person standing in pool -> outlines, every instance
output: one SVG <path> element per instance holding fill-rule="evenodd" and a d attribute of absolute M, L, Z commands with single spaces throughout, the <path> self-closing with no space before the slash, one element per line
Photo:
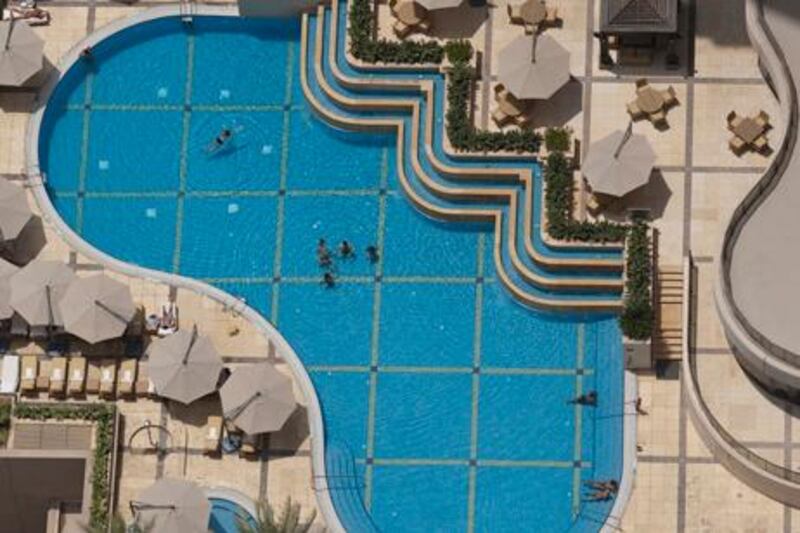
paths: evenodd
<path fill-rule="evenodd" d="M 339 247 L 339 252 L 341 256 L 346 259 L 353 258 L 355 254 L 355 250 L 353 246 L 347 240 L 343 240 Z"/>
<path fill-rule="evenodd" d="M 372 245 L 368 245 L 365 250 L 369 261 L 374 264 L 378 262 L 379 258 L 379 254 L 376 246 Z"/>

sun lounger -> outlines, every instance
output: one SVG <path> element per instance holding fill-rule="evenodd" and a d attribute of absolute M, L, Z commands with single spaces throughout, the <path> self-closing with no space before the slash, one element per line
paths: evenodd
<path fill-rule="evenodd" d="M 33 355 L 26 355 L 22 357 L 21 370 L 21 377 L 20 392 L 33 392 L 36 388 L 36 380 L 38 372 L 38 358 Z"/>
<path fill-rule="evenodd" d="M 49 395 L 63 395 L 65 391 L 67 366 L 67 359 L 64 357 L 58 357 L 51 360 L 51 365 L 49 378 Z"/>
<path fill-rule="evenodd" d="M 119 370 L 118 376 L 117 391 L 119 395 L 132 395 L 134 391 L 134 385 L 136 380 L 137 370 L 137 360 L 133 359 L 125 359 L 122 363 Z"/>
<path fill-rule="evenodd" d="M 666 113 L 662 110 L 655 113 L 650 114 L 649 117 L 651 121 L 654 125 L 661 126 L 666 126 L 667 124 L 666 117 Z"/>
<path fill-rule="evenodd" d="M 99 392 L 101 396 L 109 396 L 113 395 L 116 381 L 116 366 L 115 362 L 109 362 L 103 364 L 100 369 Z"/>
<path fill-rule="evenodd" d="M 427 33 L 431 31 L 432 27 L 432 23 L 427 19 L 425 19 L 415 26 L 416 30 L 423 33 Z"/>
<path fill-rule="evenodd" d="M 223 420 L 222 416 L 214 415 L 210 415 L 207 419 L 205 441 L 205 453 L 210 454 L 216 453 L 219 449 L 223 424 Z"/>
<path fill-rule="evenodd" d="M 19 357 L 15 355 L 6 355 L 2 357 L 2 367 L 0 375 L 0 393 L 5 394 L 13 394 L 16 392 L 19 385 L 19 380 L 20 366 Z"/>
<path fill-rule="evenodd" d="M 84 387 L 86 380 L 86 371 L 87 363 L 85 357 L 73 357 L 69 359 L 68 368 L 68 376 L 67 393 L 70 395 L 82 395 L 84 391 Z"/>
<path fill-rule="evenodd" d="M 101 374 L 101 368 L 96 364 L 90 362 L 87 366 L 87 374 L 85 390 L 87 394 L 99 394 L 100 390 Z"/>
<path fill-rule="evenodd" d="M 36 386 L 35 388 L 37 392 L 46 392 L 49 390 L 50 374 L 50 361 L 41 361 L 39 365 L 38 374 L 36 378 Z"/>

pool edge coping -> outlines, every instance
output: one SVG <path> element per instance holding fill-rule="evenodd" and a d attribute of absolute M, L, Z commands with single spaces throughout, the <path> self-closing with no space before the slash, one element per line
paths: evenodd
<path fill-rule="evenodd" d="M 64 54 L 37 93 L 34 102 L 36 106 L 26 125 L 25 144 L 25 167 L 26 185 L 31 191 L 43 217 L 49 222 L 61 239 L 76 251 L 111 269 L 133 277 L 180 287 L 206 296 L 239 313 L 265 335 L 268 340 L 275 343 L 276 351 L 282 355 L 291 368 L 307 404 L 311 445 L 312 473 L 312 486 L 326 527 L 336 532 L 345 532 L 331 499 L 328 489 L 325 459 L 324 426 L 320 403 L 309 374 L 300 358 L 276 327 L 246 303 L 222 290 L 192 278 L 146 268 L 119 260 L 93 246 L 72 230 L 61 217 L 49 197 L 39 164 L 39 136 L 47 101 L 64 75 L 81 57 L 81 51 L 123 30 L 141 23 L 161 18 L 182 15 L 180 5 L 166 5 L 147 8 L 140 12 L 113 21 L 81 39 Z M 194 15 L 205 16 L 240 16 L 237 5 L 209 5 L 198 3 Z"/>

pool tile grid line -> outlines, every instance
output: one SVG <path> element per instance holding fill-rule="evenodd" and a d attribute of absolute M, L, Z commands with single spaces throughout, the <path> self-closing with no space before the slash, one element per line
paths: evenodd
<path fill-rule="evenodd" d="M 571 469 L 575 467 L 572 461 L 544 460 L 514 460 L 480 459 L 476 460 L 466 459 L 409 458 L 374 458 L 368 462 L 364 459 L 356 458 L 356 464 L 370 466 L 369 462 L 377 466 L 415 467 L 420 466 L 443 466 L 466 467 L 472 469 L 483 468 L 511 468 L 515 469 L 522 468 L 540 469 L 542 468 Z M 592 462 L 586 462 L 582 464 L 586 468 L 591 468 Z"/>
<path fill-rule="evenodd" d="M 474 532 L 475 526 L 475 512 L 477 488 L 477 472 L 479 417 L 480 383 L 482 325 L 483 321 L 483 285 L 481 281 L 484 273 L 485 255 L 485 233 L 479 233 L 476 255 L 477 267 L 477 276 L 475 286 L 475 299 L 473 337 L 473 366 L 471 394 L 470 433 L 470 463 L 468 478 L 467 513 L 467 529 L 468 533 Z"/>
<path fill-rule="evenodd" d="M 336 280 L 337 284 L 368 284 L 380 281 L 386 284 L 426 284 L 449 285 L 465 285 L 475 283 L 479 278 L 471 276 L 385 276 L 376 275 L 372 276 L 338 276 Z M 319 284 L 321 279 L 317 276 L 294 276 L 280 277 L 276 276 L 235 277 L 210 277 L 198 278 L 203 282 L 211 284 L 229 283 L 246 284 L 290 284 L 294 285 Z M 484 283 L 493 283 L 497 280 L 491 276 L 480 281 Z"/>
<path fill-rule="evenodd" d="M 376 235 L 376 247 L 378 251 L 378 260 L 376 264 L 376 273 L 373 291 L 373 301 L 370 356 L 368 408 L 366 450 L 368 461 L 365 470 L 365 479 L 364 502 L 367 510 L 371 510 L 374 469 L 371 459 L 374 455 L 375 443 L 375 431 L 377 400 L 378 372 L 380 353 L 380 322 L 382 290 L 382 280 L 384 260 L 384 250 L 386 227 L 386 196 L 382 194 L 379 198 L 378 213 L 378 225 Z M 388 149 L 383 149 L 381 164 L 380 186 L 381 190 L 387 190 L 389 169 L 388 160 Z"/>
<path fill-rule="evenodd" d="M 176 210 L 176 218 L 175 239 L 172 266 L 172 273 L 179 273 L 183 230 L 185 197 L 188 169 L 188 155 L 191 119 L 192 112 L 190 108 L 194 78 L 194 63 L 195 41 L 193 32 L 187 32 L 187 60 L 186 65 L 187 73 L 184 92 L 184 104 L 185 108 L 183 112 L 181 145 L 180 152 L 179 186 Z"/>
<path fill-rule="evenodd" d="M 433 111 L 435 107 L 434 88 L 430 80 L 377 80 L 369 78 L 355 78 L 346 76 L 340 71 L 333 52 L 338 46 L 336 35 L 338 23 L 339 1 L 333 0 L 331 8 L 333 14 L 330 24 L 328 63 L 331 71 L 338 82 L 347 87 L 358 86 L 384 89 L 387 85 L 394 87 L 410 87 L 423 93 L 427 101 L 425 139 L 427 145 L 433 145 L 432 133 L 434 120 Z M 498 169 L 458 168 L 449 166 L 443 163 L 428 150 L 426 153 L 437 170 L 454 178 L 467 179 L 483 179 L 490 177 L 494 180 L 500 179 L 513 185 L 522 183 L 527 187 L 532 187 L 532 177 L 530 169 L 523 168 L 511 169 Z M 542 255 L 531 246 L 532 259 L 537 262 L 555 268 L 581 266 L 621 266 L 621 260 L 613 259 L 582 258 L 577 261 L 571 258 L 555 258 Z M 419 102 L 415 100 L 377 99 L 361 99 L 355 106 L 368 104 L 367 108 L 401 108 L 414 110 L 412 124 L 414 139 L 419 137 Z M 321 71 L 322 54 L 321 49 L 321 32 L 317 32 L 319 45 L 315 45 L 316 56 L 315 73 L 320 85 L 330 97 L 346 108 L 351 100 L 331 91 Z M 476 189 L 459 190 L 459 195 L 473 195 L 478 191 L 486 197 L 485 191 Z M 412 142 L 410 146 L 413 158 L 412 165 L 418 156 L 416 142 Z M 317 13 L 318 20 L 325 20 L 327 9 L 321 6 Z M 430 180 L 421 169 L 417 169 L 427 186 Z M 355 125 L 359 130 L 369 125 L 366 120 Z M 302 44 L 307 47 L 310 39 L 307 35 Z M 529 229 L 524 237 L 530 238 Z M 341 121 L 340 127 L 348 127 Z M 351 56 L 347 55 L 347 60 L 352 61 Z M 382 67 L 370 65 L 378 70 Z M 489 193 L 498 193 L 496 189 Z"/>
<path fill-rule="evenodd" d="M 369 127 L 377 126 L 383 129 L 392 128 L 398 130 L 397 141 L 398 154 L 402 157 L 404 140 L 404 122 L 395 120 L 368 120 L 358 121 L 338 115 L 321 104 L 308 86 L 308 76 L 306 70 L 308 66 L 309 20 L 307 15 L 303 15 L 302 40 L 303 50 L 301 57 L 301 80 L 306 98 L 311 104 L 314 111 L 334 126 L 347 129 L 363 129 L 368 122 Z M 524 304 L 540 308 L 582 310 L 606 310 L 617 309 L 620 304 L 619 299 L 595 300 L 578 299 L 560 300 L 540 296 L 518 286 L 505 270 L 505 266 L 502 262 L 502 249 L 499 242 L 495 242 L 494 256 L 500 279 L 513 295 Z M 398 177 L 408 197 L 418 209 L 427 215 L 446 220 L 478 220 L 484 222 L 492 222 L 495 226 L 495 233 L 502 241 L 503 231 L 500 226 L 503 218 L 503 210 L 472 210 L 460 208 L 444 208 L 431 203 L 419 195 L 410 184 L 402 166 L 398 168 Z M 522 271 L 527 270 L 518 257 L 514 256 L 516 260 L 515 266 Z M 418 120 L 419 104 L 414 103 L 414 117 Z M 515 194 L 509 199 L 513 205 L 510 210 L 512 217 L 515 204 Z M 563 281 L 544 278 L 552 283 Z M 317 32 L 317 41 L 321 40 L 322 34 Z M 322 53 L 318 46 L 316 52 L 318 56 Z M 320 8 L 320 14 L 324 16 L 324 8 Z M 510 232 L 515 233 L 515 229 L 512 225 Z M 516 247 L 511 251 L 516 253 Z M 528 271 L 529 276 L 534 274 Z"/>
<path fill-rule="evenodd" d="M 580 511 L 581 493 L 580 495 L 581 475 L 582 443 L 582 419 L 583 407 L 580 402 L 574 402 L 574 442 L 573 447 L 574 451 L 573 462 L 575 466 L 573 470 L 572 491 L 572 514 L 573 520 L 576 519 Z M 577 327 L 577 347 L 575 381 L 575 398 L 579 398 L 583 393 L 583 379 L 584 373 L 582 370 L 584 364 L 585 348 L 585 324 L 579 323 Z"/>
<path fill-rule="evenodd" d="M 71 112 L 78 112 L 88 109 L 94 111 L 135 112 L 182 112 L 187 110 L 208 113 L 256 112 L 269 112 L 304 111 L 304 107 L 300 105 L 282 104 L 231 104 L 227 105 L 219 104 L 186 104 L 182 105 L 174 104 L 138 104 L 93 103 L 89 104 L 68 104 L 63 108 Z"/>
<path fill-rule="evenodd" d="M 82 196 L 85 191 L 86 178 L 88 171 L 89 148 L 90 138 L 91 114 L 90 107 L 92 99 L 94 75 L 91 71 L 87 74 L 84 99 L 85 108 L 83 112 L 82 123 L 82 132 L 78 182 L 78 199 L 76 203 L 76 233 L 81 236 L 83 227 L 83 214 L 84 204 Z"/>
<path fill-rule="evenodd" d="M 282 129 L 279 189 L 276 211 L 275 242 L 275 253 L 273 265 L 273 278 L 275 282 L 271 293 L 270 312 L 271 322 L 277 327 L 279 321 L 281 269 L 283 253 L 285 217 L 285 197 L 287 186 L 291 117 L 290 113 L 293 85 L 292 71 L 295 53 L 295 46 L 292 41 L 287 47 L 287 55 L 284 98 L 284 110 Z"/>
<path fill-rule="evenodd" d="M 367 365 L 307 365 L 309 372 L 316 373 L 367 373 L 371 372 L 380 373 L 434 374 L 478 374 L 496 376 L 576 376 L 580 374 L 587 376 L 594 376 L 594 369 L 588 368 L 514 368 L 492 367 L 462 367 L 389 365 L 372 367 Z"/>
<path fill-rule="evenodd" d="M 288 197 L 339 197 L 344 196 L 377 197 L 384 193 L 380 189 L 360 188 L 358 189 L 306 189 L 286 190 L 274 189 L 252 190 L 188 190 L 183 193 L 179 190 L 139 191 L 58 191 L 58 196 L 64 198 L 127 199 L 177 198 L 182 195 L 191 198 L 257 197 L 278 197 L 284 195 Z M 397 191 L 386 191 L 386 195 L 392 197 L 397 196 Z"/>

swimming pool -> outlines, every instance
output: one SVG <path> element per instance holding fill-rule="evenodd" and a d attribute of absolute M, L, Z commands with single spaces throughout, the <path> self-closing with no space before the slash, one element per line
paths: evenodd
<path fill-rule="evenodd" d="M 581 503 L 581 480 L 619 478 L 621 461 L 622 365 L 620 337 L 614 317 L 599 315 L 545 315 L 517 305 L 498 281 L 491 252 L 494 237 L 490 227 L 441 224 L 417 214 L 399 189 L 394 136 L 335 131 L 311 114 L 299 84 L 299 21 L 262 21 L 198 16 L 190 27 L 171 17 L 136 25 L 96 45 L 91 61 L 80 61 L 67 72 L 48 103 L 40 136 L 40 162 L 51 198 L 63 219 L 92 245 L 125 261 L 206 281 L 243 298 L 278 327 L 305 363 L 321 400 L 328 444 L 352 457 L 352 468 L 329 480 L 338 513 L 352 531 L 359 530 L 357 514 L 338 494 L 357 494 L 377 527 L 384 531 L 516 531 L 523 522 L 541 531 L 596 530 L 612 503 Z M 337 286 L 329 290 L 322 288 L 314 248 L 322 236 L 333 246 L 345 238 L 358 248 L 354 260 L 337 260 Z M 224 126 L 236 131 L 230 149 L 211 157 L 204 150 Z M 566 401 L 587 390 L 598 390 L 601 400 L 597 409 L 575 407 Z M 363 251 L 371 243 L 381 250 L 379 262 L 370 264 Z"/>
<path fill-rule="evenodd" d="M 238 504 L 228 499 L 214 497 L 209 499 L 211 506 L 209 528 L 212 533 L 241 533 L 240 524 L 244 522 L 255 529 L 256 523 L 254 517 Z"/>

